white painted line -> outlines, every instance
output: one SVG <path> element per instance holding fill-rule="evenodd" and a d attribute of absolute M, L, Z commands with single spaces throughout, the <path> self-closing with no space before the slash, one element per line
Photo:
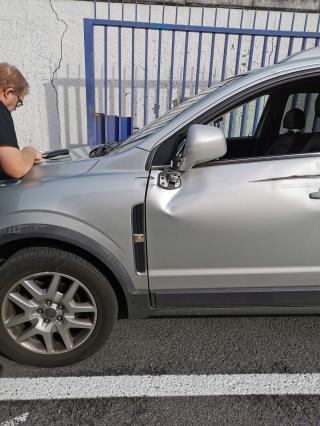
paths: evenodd
<path fill-rule="evenodd" d="M 112 376 L 72 377 L 10 378 L 0 378 L 0 401 L 24 400 L 69 399 L 123 397 L 167 397 L 241 395 L 320 395 L 320 374 L 258 374 L 212 375 L 174 375 L 152 376 Z"/>
<path fill-rule="evenodd" d="M 0 424 L 2 426 L 15 426 L 20 424 L 26 422 L 29 416 L 29 412 L 28 412 L 9 420 L 4 422 Z"/>

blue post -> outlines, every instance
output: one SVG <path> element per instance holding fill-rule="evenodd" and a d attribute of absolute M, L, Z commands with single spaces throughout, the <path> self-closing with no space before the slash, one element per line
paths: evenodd
<path fill-rule="evenodd" d="M 196 72 L 196 77 L 195 90 L 195 94 L 199 93 L 198 92 L 199 84 L 200 63 L 201 59 L 202 39 L 202 33 L 199 34 L 198 49 L 197 65 Z M 202 7 L 202 13 L 201 24 L 203 27 L 204 13 L 204 7 Z"/>
<path fill-rule="evenodd" d="M 121 122 L 122 110 L 122 80 L 121 75 L 122 69 L 121 50 L 122 45 L 121 38 L 121 27 L 119 27 L 118 30 L 118 63 L 119 87 L 119 122 Z M 122 136 L 121 133 L 121 126 L 119 126 L 119 139 L 120 141 Z"/>
<path fill-rule="evenodd" d="M 93 25 L 92 20 L 84 19 L 84 35 L 85 57 L 86 79 L 86 95 L 87 117 L 87 141 L 89 145 L 94 145 L 96 139 L 95 130 L 95 89 L 94 66 L 94 48 L 93 29 Z"/>
<path fill-rule="evenodd" d="M 162 30 L 159 30 L 158 35 L 158 59 L 157 78 L 156 97 L 156 118 L 160 117 L 159 116 L 160 104 L 160 86 L 161 78 L 160 74 L 161 68 L 161 58 L 162 38 Z M 162 23 L 164 22 L 164 6 L 163 4 Z"/>
<path fill-rule="evenodd" d="M 255 132 L 257 127 L 259 115 L 260 107 L 260 98 L 258 98 L 256 102 L 255 109 L 254 119 L 253 128 L 253 135 Z M 265 65 L 265 61 L 267 44 L 268 37 L 264 37 L 264 41 L 262 55 L 261 65 L 262 67 Z M 266 30 L 268 29 L 269 19 L 269 12 L 268 10 L 266 24 L 265 28 Z"/>
<path fill-rule="evenodd" d="M 182 87 L 182 91 L 181 100 L 183 101 L 185 100 L 185 96 L 186 76 L 187 63 L 188 55 L 188 49 L 189 35 L 189 31 L 186 31 L 185 44 L 184 59 L 183 74 Z M 191 6 L 190 4 L 189 11 L 189 15 L 188 24 L 190 27 L 191 17 Z"/>
<path fill-rule="evenodd" d="M 135 84 L 134 86 L 135 71 L 134 66 L 135 68 L 135 28 L 132 28 L 132 42 L 131 63 L 132 67 L 131 68 L 131 118 L 132 116 L 131 125 L 131 134 L 133 133 L 134 121 L 134 102 L 135 96 L 134 98 L 135 92 Z M 135 7 L 135 21 L 137 21 L 137 2 L 136 0 Z"/>
<path fill-rule="evenodd" d="M 104 136 L 104 143 L 108 143 L 109 140 L 108 135 L 108 122 L 107 118 L 108 114 L 108 60 L 107 62 L 108 54 L 108 28 L 106 25 L 104 33 L 105 37 L 104 62 L 104 94 L 105 108 L 104 121 L 105 119 L 104 128 L 105 133 Z"/>
<path fill-rule="evenodd" d="M 242 35 L 239 35 L 238 38 L 237 52 L 235 70 L 235 75 L 238 75 L 239 73 L 240 55 L 241 51 Z M 232 137 L 233 133 L 234 117 L 234 112 L 232 111 L 231 110 L 229 123 L 228 136 L 231 137 Z M 240 23 L 240 28 L 242 28 L 243 22 L 243 11 L 242 9 Z"/>
<path fill-rule="evenodd" d="M 243 137 L 244 135 L 246 122 L 247 108 L 247 104 L 245 104 L 243 108 L 241 121 L 240 136 Z M 252 66 L 252 62 L 254 45 L 255 36 L 253 35 L 251 38 L 250 48 L 248 66 L 248 70 L 250 70 Z M 254 14 L 253 29 L 255 28 L 256 20 L 256 10 Z"/>
<path fill-rule="evenodd" d="M 304 37 L 303 40 L 302 45 L 302 49 L 300 50 L 305 50 L 306 45 L 307 37 Z M 304 31 L 306 31 L 308 19 L 308 15 L 306 14 L 305 18 L 304 27 Z"/>
<path fill-rule="evenodd" d="M 279 51 L 281 38 L 279 35 L 277 38 L 275 54 L 274 61 L 274 63 L 277 63 L 278 61 Z M 281 11 L 280 15 L 278 27 L 278 31 L 280 31 L 282 20 L 282 13 Z"/>
<path fill-rule="evenodd" d="M 145 34 L 145 64 L 144 83 L 144 120 L 143 118 L 144 127 L 147 123 L 147 101 L 148 81 L 148 30 L 146 27 Z M 151 1 L 149 4 L 149 23 L 151 19 Z"/>
<path fill-rule="evenodd" d="M 174 62 L 174 58 L 175 38 L 175 31 L 172 31 L 172 35 L 171 52 L 171 58 L 170 77 L 169 96 L 169 102 L 168 109 L 170 110 L 172 107 L 172 103 L 173 83 L 173 78 Z M 176 10 L 175 23 L 177 23 L 178 10 L 178 6 L 176 6 Z"/>
<path fill-rule="evenodd" d="M 210 58 L 209 71 L 208 86 L 209 88 L 212 84 L 213 65 L 214 53 L 215 38 L 215 34 L 216 33 L 212 32 L 211 43 L 211 49 Z M 214 24 L 214 28 L 216 28 L 217 14 L 217 7 L 215 10 L 215 17 Z"/>
<path fill-rule="evenodd" d="M 229 34 L 226 34 L 225 39 L 224 52 L 223 56 L 222 73 L 221 79 L 222 81 L 225 79 L 226 67 L 226 61 L 228 48 Z M 229 27 L 230 17 L 230 8 L 228 12 L 227 27 Z"/>

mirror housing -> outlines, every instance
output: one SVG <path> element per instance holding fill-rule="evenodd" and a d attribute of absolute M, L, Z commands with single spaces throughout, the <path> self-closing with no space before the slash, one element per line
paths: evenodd
<path fill-rule="evenodd" d="M 221 129 L 206 125 L 195 124 L 189 127 L 183 155 L 183 162 L 179 168 L 181 172 L 189 171 L 194 165 L 213 160 L 215 160 L 225 155 L 227 151 L 227 147 L 225 135 Z"/>

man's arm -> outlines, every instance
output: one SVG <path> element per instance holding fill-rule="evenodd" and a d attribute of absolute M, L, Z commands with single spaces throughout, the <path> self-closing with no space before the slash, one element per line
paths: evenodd
<path fill-rule="evenodd" d="M 21 150 L 14 147 L 6 146 L 0 146 L 0 166 L 3 172 L 7 175 L 12 178 L 20 178 L 26 174 L 32 167 L 35 162 L 40 162 L 42 157 L 40 152 L 36 148 L 29 146 Z"/>

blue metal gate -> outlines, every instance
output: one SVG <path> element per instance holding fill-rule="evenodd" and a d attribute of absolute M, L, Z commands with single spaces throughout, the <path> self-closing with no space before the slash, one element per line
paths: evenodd
<path fill-rule="evenodd" d="M 204 25 L 204 7 L 201 13 L 200 25 L 191 25 L 191 6 L 189 10 L 188 23 L 183 25 L 177 23 L 179 7 L 175 7 L 175 23 L 164 23 L 165 6 L 163 6 L 161 22 L 151 22 L 151 4 L 149 8 L 149 18 L 147 22 L 137 21 L 137 3 L 135 3 L 135 20 L 124 20 L 124 4 L 122 4 L 122 19 L 85 19 L 84 24 L 85 58 L 88 143 L 93 144 L 123 140 L 137 128 L 137 114 L 139 109 L 141 117 L 140 124 L 144 125 L 186 98 L 187 78 L 187 68 L 193 66 L 194 76 L 188 95 L 197 94 L 200 89 L 200 74 L 201 76 L 201 90 L 204 85 L 209 87 L 217 77 L 214 72 L 219 66 L 221 70 L 218 78 L 222 80 L 231 75 L 236 75 L 255 66 L 263 66 L 280 61 L 279 53 L 285 51 L 285 56 L 308 47 L 319 46 L 320 42 L 319 26 L 320 17 L 317 17 L 317 25 L 315 31 L 308 31 L 308 15 L 305 15 L 304 29 L 298 31 L 294 30 L 296 14 L 292 14 L 291 24 L 289 30 L 281 30 L 283 13 L 279 14 L 278 29 L 268 29 L 270 13 L 266 12 L 265 28 L 256 28 L 256 11 L 254 12 L 252 29 L 243 27 L 244 10 L 241 13 L 240 26 L 230 27 L 230 11 L 229 9 L 226 27 L 217 26 L 217 8 L 212 26 Z M 99 56 L 103 63 L 103 104 L 102 111 L 96 113 L 96 90 L 97 72 L 94 67 L 98 48 L 103 54 Z M 143 95 L 137 108 L 135 104 L 137 100 L 136 62 L 137 54 L 143 48 L 144 52 L 143 59 Z M 108 68 L 111 50 L 116 51 L 117 55 L 118 92 L 117 99 L 110 92 L 110 84 L 114 79 Z M 147 104 L 150 91 L 149 68 L 151 55 L 156 69 L 156 76 L 154 87 L 155 102 L 150 115 Z M 124 93 L 124 83 L 130 92 L 130 106 L 124 113 L 124 99 L 129 92 Z M 124 72 L 128 73 L 127 67 L 123 66 L 124 59 L 130 62 L 130 84 L 125 83 Z M 103 30 L 103 41 L 95 46 L 95 32 L 99 28 Z M 174 68 L 177 64 L 181 65 L 181 73 L 177 83 L 174 79 Z M 168 68 L 165 89 L 161 77 L 165 67 Z M 118 35 L 110 37 L 111 29 L 116 29 Z M 156 41 L 150 46 L 151 33 Z M 174 82 L 177 96 L 173 99 Z M 196 43 L 189 40 L 192 36 L 197 38 Z M 113 115 L 110 107 L 113 102 Z M 123 35 L 126 30 L 126 37 L 124 41 Z M 239 62 L 245 58 L 245 64 Z M 110 18 L 110 1 L 108 14 Z M 221 49 L 221 36 L 223 40 Z M 167 92 L 164 97 L 163 90 Z M 176 41 L 179 35 L 180 41 Z M 256 105 L 257 111 L 260 105 Z"/>

